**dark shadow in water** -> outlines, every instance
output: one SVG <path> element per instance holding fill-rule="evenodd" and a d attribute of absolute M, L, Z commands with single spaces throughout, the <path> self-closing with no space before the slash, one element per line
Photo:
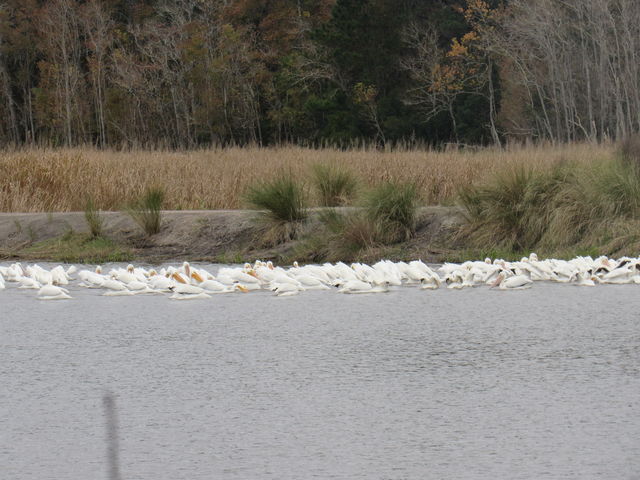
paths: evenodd
<path fill-rule="evenodd" d="M 121 480 L 119 461 L 118 430 L 118 423 L 115 397 L 112 393 L 108 392 L 103 395 L 103 404 L 106 422 L 107 459 L 108 469 L 108 480 Z"/>

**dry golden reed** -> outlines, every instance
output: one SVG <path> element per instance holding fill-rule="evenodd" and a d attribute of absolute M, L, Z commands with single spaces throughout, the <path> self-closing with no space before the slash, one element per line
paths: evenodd
<path fill-rule="evenodd" d="M 120 210 L 151 186 L 165 188 L 165 204 L 166 209 L 230 209 L 247 208 L 242 198 L 249 186 L 258 181 L 272 178 L 283 171 L 289 172 L 306 183 L 311 206 L 320 205 L 311 188 L 313 166 L 317 164 L 334 164 L 347 167 L 366 188 L 388 181 L 415 182 L 423 204 L 453 204 L 460 188 L 486 180 L 498 171 L 520 165 L 544 169 L 565 161 L 590 163 L 613 157 L 616 149 L 611 145 L 576 144 L 560 146 L 512 147 L 504 149 L 454 150 L 448 151 L 410 150 L 380 151 L 369 149 L 348 150 L 328 149 L 317 150 L 299 147 L 259 148 L 255 147 L 200 150 L 184 152 L 149 151 L 105 151 L 88 148 L 66 149 L 34 149 L 0 152 L 0 212 L 83 211 L 87 198 L 92 198 L 98 210 Z"/>

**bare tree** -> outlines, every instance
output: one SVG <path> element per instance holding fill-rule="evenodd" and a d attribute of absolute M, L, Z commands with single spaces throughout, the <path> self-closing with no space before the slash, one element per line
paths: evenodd
<path fill-rule="evenodd" d="M 103 147 L 107 145 L 107 134 L 105 104 L 105 93 L 107 85 L 108 63 L 113 43 L 113 31 L 114 23 L 109 13 L 102 4 L 101 0 L 90 0 L 84 7 L 81 18 L 87 40 L 88 55 L 87 60 L 90 80 L 94 94 L 94 105 L 98 134 L 99 144 Z"/>

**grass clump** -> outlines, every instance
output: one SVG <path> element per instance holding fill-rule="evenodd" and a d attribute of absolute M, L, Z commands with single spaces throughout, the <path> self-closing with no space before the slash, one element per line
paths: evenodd
<path fill-rule="evenodd" d="M 307 218 L 307 212 L 303 186 L 294 179 L 292 175 L 288 174 L 280 174 L 271 180 L 261 182 L 249 188 L 245 196 L 246 201 L 251 207 L 262 211 L 263 227 L 262 231 L 264 244 L 278 244 L 295 238 L 301 225 Z"/>
<path fill-rule="evenodd" d="M 535 247 L 545 234 L 549 220 L 549 215 L 556 203 L 557 195 L 572 181 L 570 168 L 560 165 L 548 171 L 538 171 L 521 167 L 500 172 L 489 184 L 469 187 L 461 190 L 460 201 L 470 221 L 470 229 L 465 233 L 471 233 L 475 245 L 485 247 L 515 250 L 524 250 Z"/>
<path fill-rule="evenodd" d="M 366 215 L 371 223 L 376 225 L 377 229 L 383 232 L 381 239 L 382 243 L 389 244 L 410 239 L 415 232 L 416 226 L 418 199 L 418 193 L 415 184 L 392 181 L 387 181 L 373 189 L 366 195 L 365 204 Z"/>
<path fill-rule="evenodd" d="M 623 245 L 635 242 L 633 236 L 640 221 L 640 174 L 635 165 L 620 159 L 613 159 L 585 166 L 574 163 L 562 163 L 549 170 L 539 170 L 520 168 L 503 172 L 486 184 L 462 189 L 459 196 L 461 204 L 466 211 L 469 223 L 461 233 L 470 240 L 473 247 L 488 249 L 494 248 L 521 251 L 534 249 L 547 252 L 551 255 L 582 249 L 610 254 L 619 252 Z"/>
<path fill-rule="evenodd" d="M 351 172 L 334 164 L 315 164 L 312 168 L 312 174 L 313 183 L 317 193 L 320 206 L 329 207 L 335 207 L 345 205 L 352 199 L 355 193 L 357 185 L 356 179 Z"/>
<path fill-rule="evenodd" d="M 89 228 L 90 232 L 92 238 L 96 238 L 102 236 L 103 230 L 103 219 L 99 212 L 96 208 L 92 198 L 90 196 L 86 201 L 84 213 L 87 224 Z"/>
<path fill-rule="evenodd" d="M 640 171 L 640 135 L 636 134 L 634 135 L 629 135 L 620 142 L 618 146 L 618 156 L 624 165 L 630 166 Z"/>
<path fill-rule="evenodd" d="M 418 197 L 416 187 L 410 183 L 386 182 L 370 191 L 364 199 L 364 208 L 340 214 L 336 209 L 328 209 L 319 213 L 319 219 L 323 227 L 321 232 L 311 241 L 306 242 L 318 253 L 313 259 L 318 260 L 357 260 L 367 258 L 369 253 L 378 252 L 388 246 L 410 239 L 415 232 L 416 224 Z M 317 258 L 321 251 L 323 258 Z"/>
<path fill-rule="evenodd" d="M 159 187 L 151 187 L 146 190 L 142 197 L 135 202 L 128 208 L 128 212 L 133 219 L 143 230 L 147 236 L 157 234 L 161 228 L 161 212 L 165 196 L 165 192 L 163 188 Z"/>
<path fill-rule="evenodd" d="M 52 262 L 75 263 L 95 263 L 118 262 L 127 262 L 133 260 L 133 253 L 127 248 L 117 245 L 111 240 L 100 237 L 93 237 L 88 234 L 75 233 L 68 231 L 62 236 L 37 243 L 19 251 L 17 255 L 21 258 L 32 260 L 45 259 Z"/>

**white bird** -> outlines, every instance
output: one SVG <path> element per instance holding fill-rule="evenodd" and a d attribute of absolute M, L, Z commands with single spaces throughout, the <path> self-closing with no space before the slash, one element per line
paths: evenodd
<path fill-rule="evenodd" d="M 358 280 L 351 280 L 341 285 L 341 287 L 338 291 L 338 293 L 352 294 L 375 293 L 383 293 L 389 291 L 388 285 L 372 285 L 371 283 L 365 282 Z"/>
<path fill-rule="evenodd" d="M 69 291 L 64 288 L 48 284 L 40 288 L 38 292 L 38 299 L 43 300 L 52 300 L 69 299 L 73 298 L 69 295 Z"/>
<path fill-rule="evenodd" d="M 174 294 L 185 295 L 195 295 L 199 294 L 204 293 L 204 289 L 200 287 L 188 284 L 177 283 L 177 284 L 169 288 Z"/>
<path fill-rule="evenodd" d="M 497 286 L 503 290 L 517 290 L 529 288 L 532 286 L 533 281 L 525 275 L 516 275 L 507 277 L 505 272 L 502 272 L 498 277 L 497 281 L 491 286 L 493 287 Z"/>
<path fill-rule="evenodd" d="M 276 296 L 290 296 L 299 294 L 303 289 L 297 286 L 287 283 L 279 284 L 276 287 L 272 288 Z"/>
<path fill-rule="evenodd" d="M 204 299 L 211 298 L 211 296 L 203 292 L 199 292 L 201 293 L 185 294 L 175 293 L 169 297 L 170 299 L 175 300 L 187 300 Z"/>

